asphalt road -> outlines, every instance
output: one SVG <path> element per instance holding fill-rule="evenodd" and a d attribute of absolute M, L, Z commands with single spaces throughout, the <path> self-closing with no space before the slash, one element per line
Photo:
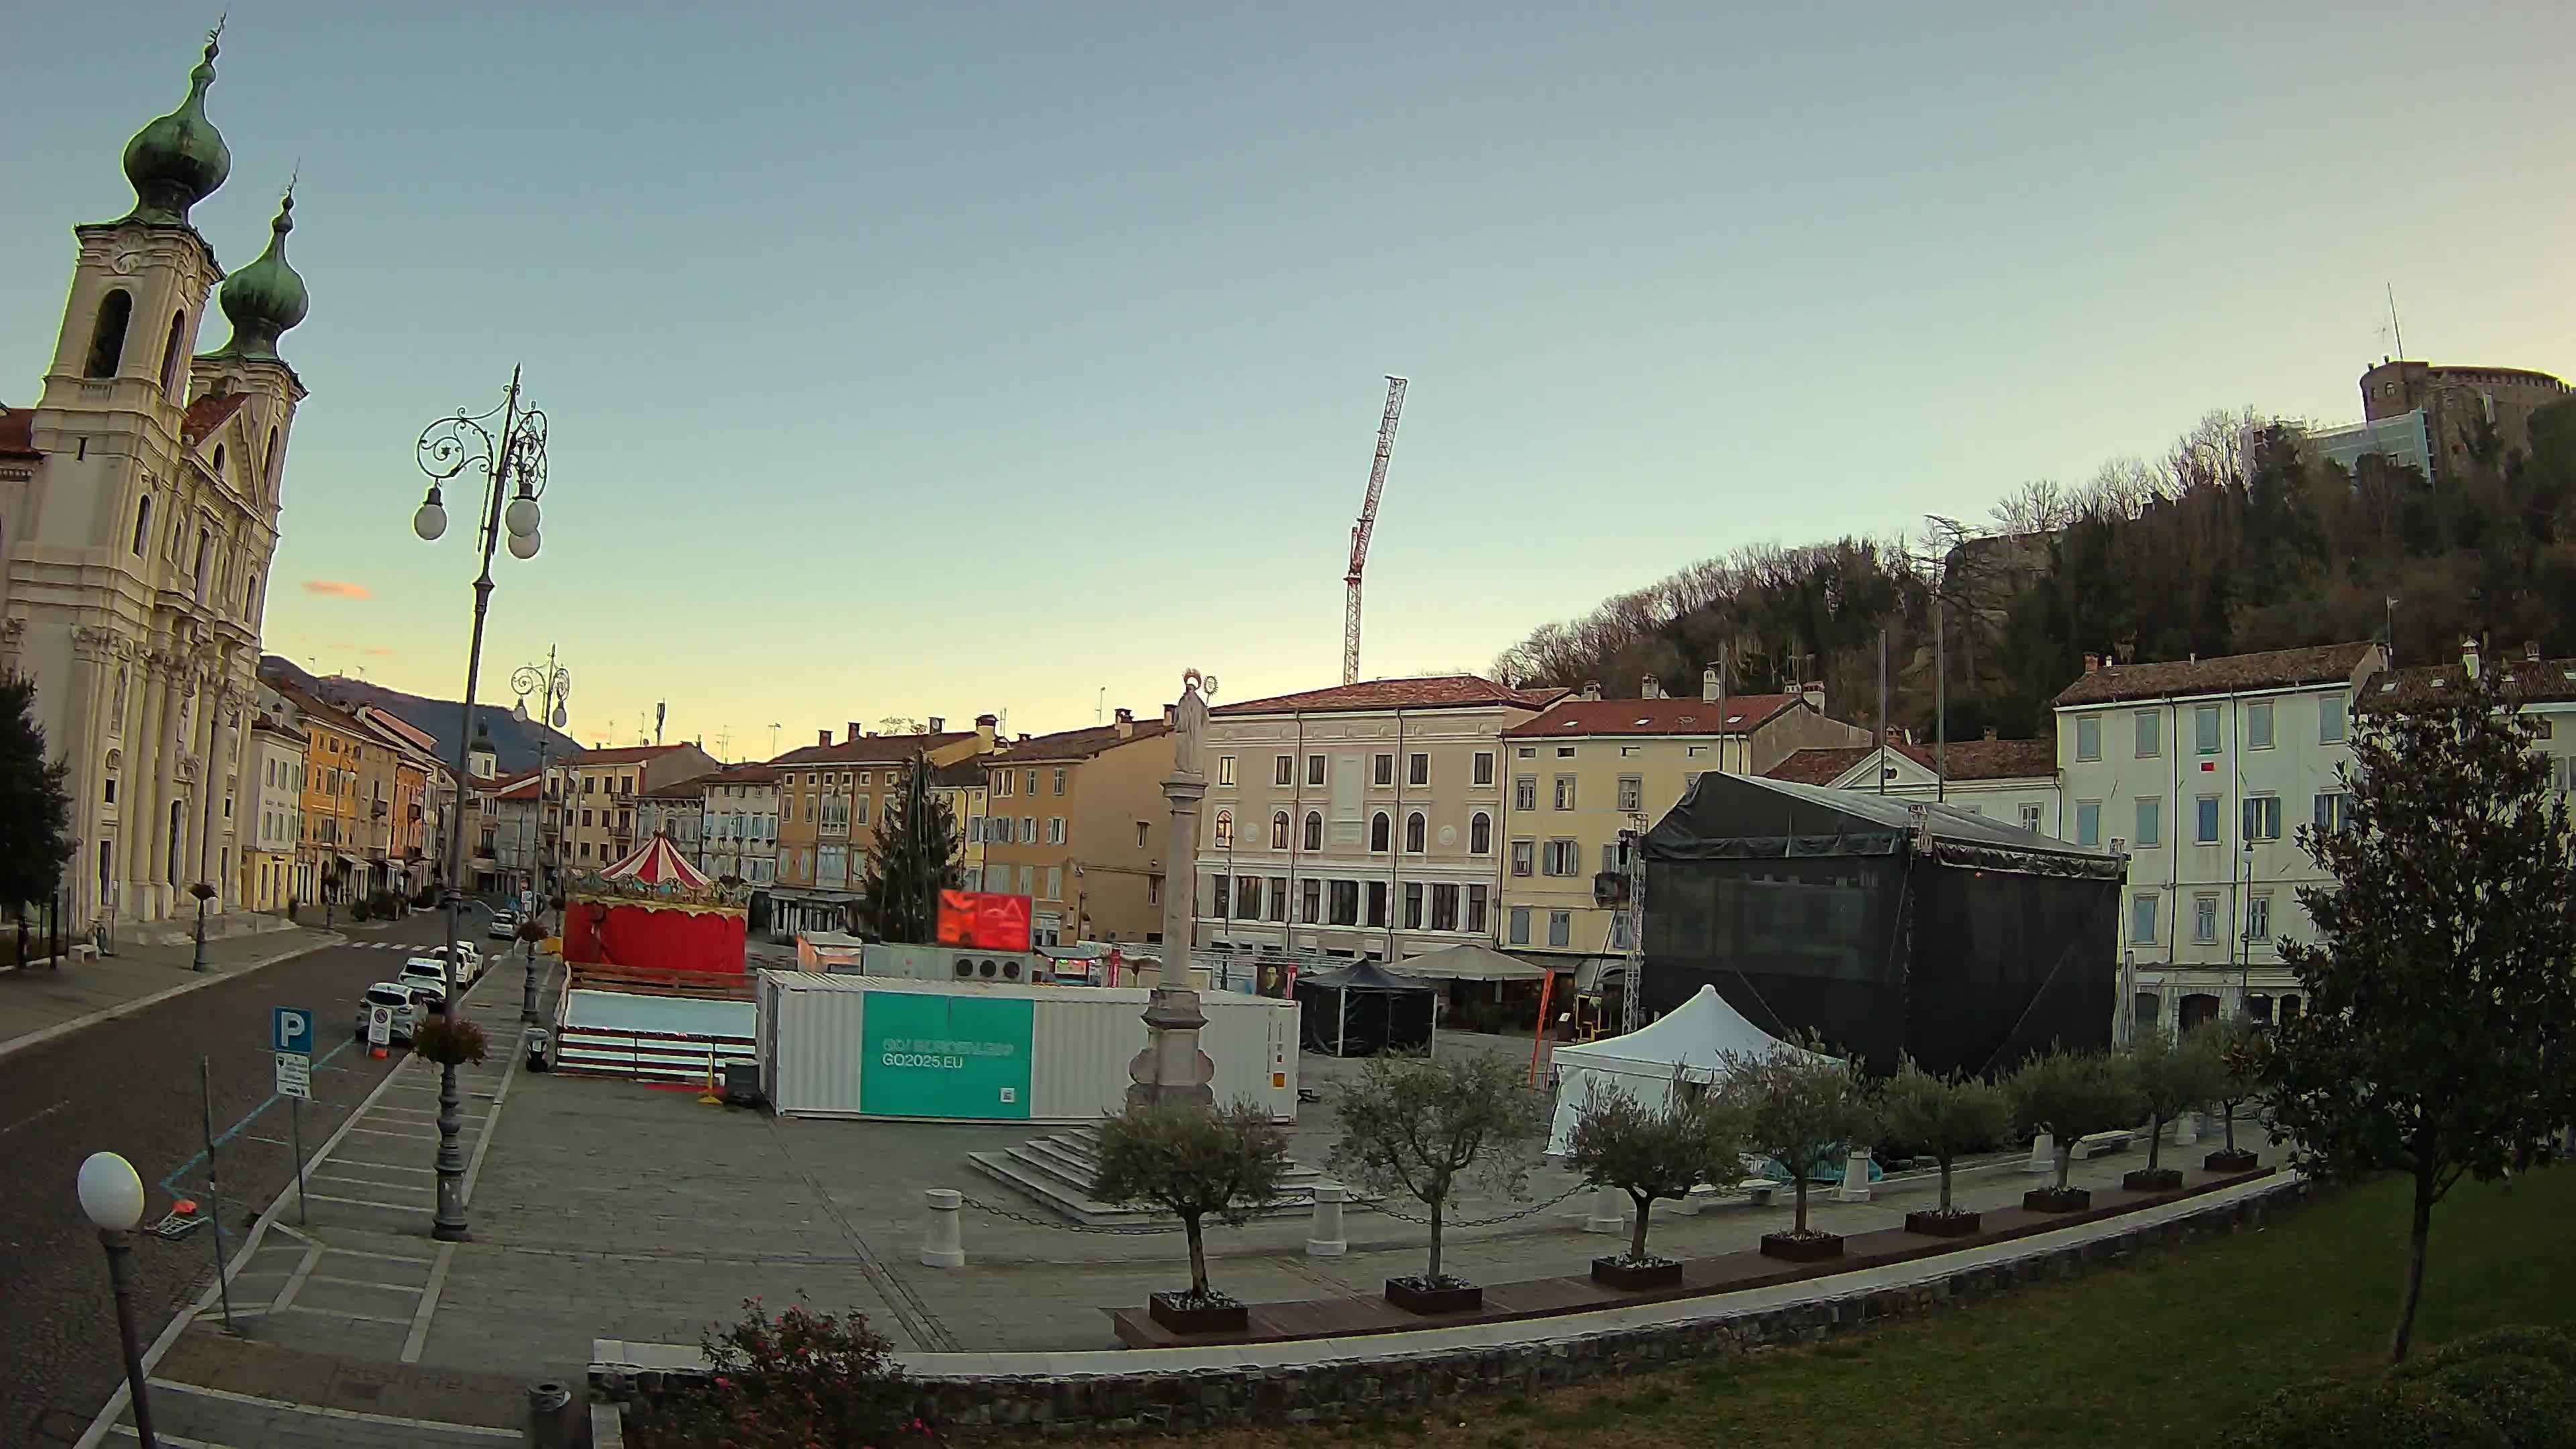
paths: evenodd
<path fill-rule="evenodd" d="M 225 1249 L 236 1249 L 248 1225 L 295 1176 L 289 1105 L 272 1097 L 271 1009 L 297 1005 L 317 1012 L 312 1099 L 300 1108 L 302 1143 L 308 1157 L 399 1061 L 374 1059 L 352 1035 L 358 1000 L 368 984 L 394 977 L 407 953 L 364 944 L 378 939 L 426 945 L 439 939 L 441 919 L 425 912 L 411 920 L 236 977 L 0 1061 L 0 1445 L 71 1444 L 121 1380 L 122 1369 L 103 1252 L 77 1205 L 73 1185 L 80 1162 L 94 1150 L 118 1150 L 134 1164 L 145 1183 L 147 1226 L 178 1196 L 209 1202 L 199 1057 L 211 1066 Z M 201 1227 L 174 1242 L 140 1234 L 132 1254 L 139 1330 L 146 1345 L 214 1279 L 212 1229 Z M 516 1015 L 517 972 L 488 969 L 466 1000 L 478 1016 Z M 466 936 L 489 954 L 505 944 L 482 939 L 483 917 L 468 913 Z"/>

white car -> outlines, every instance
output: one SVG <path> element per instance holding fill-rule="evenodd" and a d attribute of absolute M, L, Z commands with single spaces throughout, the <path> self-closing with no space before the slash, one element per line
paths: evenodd
<path fill-rule="evenodd" d="M 478 949 L 470 944 L 460 943 L 455 947 L 459 985 L 471 984 L 478 977 L 483 966 L 483 959 Z M 447 958 L 448 948 L 430 947 L 413 959 L 442 962 Z"/>
<path fill-rule="evenodd" d="M 406 982 L 384 982 L 371 985 L 362 996 L 355 1019 L 355 1039 L 364 1040 L 369 1036 L 371 1007 L 384 1006 L 392 1013 L 390 1037 L 391 1044 L 408 1044 L 411 1040 L 421 1012 L 413 985 Z"/>
<path fill-rule="evenodd" d="M 444 1005 L 446 985 L 446 965 L 443 961 L 424 956 L 408 959 L 398 972 L 398 983 Z M 460 969 L 459 985 L 460 991 L 467 983 Z"/>

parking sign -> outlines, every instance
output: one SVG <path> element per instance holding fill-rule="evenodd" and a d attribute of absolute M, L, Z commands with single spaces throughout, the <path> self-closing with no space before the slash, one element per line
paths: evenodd
<path fill-rule="evenodd" d="M 278 1007 L 273 1010 L 272 1029 L 272 1051 L 310 1056 L 313 1046 L 313 1014 L 302 1008 Z"/>
<path fill-rule="evenodd" d="M 384 1005 L 371 1005 L 368 1026 L 368 1038 L 372 1046 L 382 1047 L 389 1044 L 393 1019 L 392 1009 Z"/>

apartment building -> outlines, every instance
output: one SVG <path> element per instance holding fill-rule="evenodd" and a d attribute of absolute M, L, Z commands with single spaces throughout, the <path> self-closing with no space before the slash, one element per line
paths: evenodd
<path fill-rule="evenodd" d="M 378 771 L 389 768 L 390 748 L 349 714 L 291 683 L 263 678 L 263 697 L 273 715 L 303 730 L 306 740 L 301 806 L 302 828 L 296 848 L 298 876 L 313 892 L 300 900 L 345 902 L 363 899 L 377 884 L 365 849 L 367 812 L 360 791 L 361 772 L 372 754 Z"/>
<path fill-rule="evenodd" d="M 1556 700 L 1561 690 L 1521 691 L 1472 674 L 1377 680 L 1225 705 L 1212 710 L 1203 751 L 1212 786 L 1202 806 L 1194 918 L 1197 943 L 1214 947 L 1399 961 L 1464 942 L 1494 940 L 1500 907 L 1506 794 L 1502 736 Z"/>
<path fill-rule="evenodd" d="M 979 759 L 969 758 L 933 770 L 932 783 L 933 796 L 944 803 L 958 831 L 962 888 L 982 891 L 986 864 L 985 843 L 988 783 L 985 768 Z"/>
<path fill-rule="evenodd" d="M 1500 937 L 1503 947 L 1570 973 L 1626 954 L 1632 917 L 1624 906 L 1625 832 L 1643 831 L 1680 801 L 1702 773 L 1760 773 L 1799 752 L 1865 746 L 1872 732 L 1825 715 L 1821 689 L 1792 694 L 1726 695 L 1710 670 L 1698 698 L 1600 699 L 1595 685 L 1501 731 L 1506 781 L 1498 827 L 1506 859 Z"/>
<path fill-rule="evenodd" d="M 2056 772 L 2057 748 L 2054 740 L 1999 740 L 1990 729 L 1983 739 L 1948 742 L 1946 749 L 1904 741 L 1892 742 L 1884 752 L 1874 746 L 1800 750 L 1764 772 L 1768 777 L 1832 788 L 1873 791 L 1909 800 L 1932 801 L 2062 840 L 2062 794 Z M 1946 752 L 1946 777 L 1940 763 Z"/>
<path fill-rule="evenodd" d="M 250 810 L 238 898 L 247 910 L 284 914 L 290 903 L 312 899 L 308 886 L 300 882 L 296 856 L 302 836 L 302 802 L 306 736 L 302 728 L 263 712 L 256 716 L 250 728 L 244 770 L 253 787 L 241 803 Z"/>
<path fill-rule="evenodd" d="M 2299 1009 L 2299 987 L 2277 952 L 2278 940 L 2305 938 L 2309 925 L 2295 892 L 2327 881 L 2295 843 L 2298 825 L 2338 826 L 2346 805 L 2337 769 L 2348 762 L 2351 718 L 2367 683 L 2385 670 L 2385 653 L 2377 643 L 2353 643 L 2175 662 L 2122 665 L 2087 655 L 2084 673 L 2055 698 L 2057 766 L 2065 800 L 2061 836 L 2077 845 L 2124 849 L 2129 862 L 2120 929 L 2137 1024 L 2191 1024 L 2240 1012 L 2261 1019 Z"/>
<path fill-rule="evenodd" d="M 700 776 L 663 785 L 636 796 L 636 840 L 643 841 L 658 833 L 667 837 L 683 857 L 696 864 L 702 855 L 702 830 L 709 776 Z"/>
<path fill-rule="evenodd" d="M 983 871 L 984 889 L 1031 896 L 1033 943 L 1160 942 L 1170 806 L 1160 787 L 1175 765 L 1168 719 L 1139 722 L 1123 707 L 1108 724 L 1016 741 L 979 760 L 987 779 Z"/>
<path fill-rule="evenodd" d="M 714 877 L 730 876 L 755 887 L 755 901 L 764 901 L 775 876 L 778 821 L 777 770 L 762 762 L 726 766 L 705 778 L 704 821 L 696 863 Z M 765 906 L 759 914 L 765 923 Z"/>
<path fill-rule="evenodd" d="M 828 729 L 818 731 L 818 742 L 772 759 L 777 806 L 776 875 L 770 931 L 783 940 L 807 930 L 853 931 L 861 927 L 860 900 L 866 861 L 890 798 L 901 791 L 904 769 L 917 757 L 936 770 L 989 751 L 994 745 L 995 716 L 980 716 L 973 731 L 951 732 L 935 717 L 926 733 L 888 735 L 866 731 L 853 720 L 844 739 L 835 744 Z"/>
<path fill-rule="evenodd" d="M 569 877 L 596 871 L 630 853 L 640 838 L 636 828 L 637 796 L 714 770 L 718 763 L 693 743 L 589 749 L 562 764 L 559 781 L 564 791 L 560 865 Z"/>

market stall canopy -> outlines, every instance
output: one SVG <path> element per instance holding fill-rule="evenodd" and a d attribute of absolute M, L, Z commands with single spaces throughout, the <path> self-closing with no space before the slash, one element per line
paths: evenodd
<path fill-rule="evenodd" d="M 1302 1035 L 1306 1048 L 1338 1056 L 1367 1055 L 1382 1051 L 1427 1051 L 1432 1043 L 1436 990 L 1428 984 L 1383 970 L 1373 961 L 1363 960 L 1343 969 L 1297 980 L 1295 991 L 1302 1010 Z"/>
<path fill-rule="evenodd" d="M 1403 960 L 1398 967 L 1403 976 L 1417 980 L 1539 981 L 1549 974 L 1548 968 L 1475 943 L 1465 943 Z"/>
<path fill-rule="evenodd" d="M 2108 851 L 2082 847 L 1945 804 L 1755 776 L 1711 775 L 1649 831 L 1644 846 L 1648 862 L 1898 855 L 1908 849 L 1939 864 L 2044 875 L 2121 879 L 2124 863 Z"/>
<path fill-rule="evenodd" d="M 1761 1057 L 1780 1052 L 1821 1060 L 1836 1060 L 1780 1041 L 1745 1018 L 1711 986 L 1704 985 L 1681 1006 L 1635 1032 L 1587 1043 L 1559 1045 L 1553 1053 L 1559 1084 L 1548 1152 L 1562 1155 L 1578 1109 L 1592 1090 L 1616 1088 L 1649 1107 L 1660 1107 L 1668 1098 L 1677 1069 L 1686 1081 L 1714 1082 L 1730 1057 Z"/>
<path fill-rule="evenodd" d="M 602 880 L 631 882 L 642 885 L 697 890 L 711 885 L 711 878 L 690 864 L 664 834 L 658 831 L 626 857 L 603 868 L 598 874 Z"/>

